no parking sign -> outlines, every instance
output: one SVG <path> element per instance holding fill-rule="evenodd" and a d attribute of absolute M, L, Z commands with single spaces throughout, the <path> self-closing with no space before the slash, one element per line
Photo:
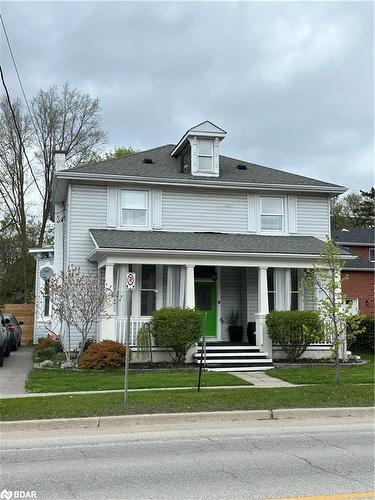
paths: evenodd
<path fill-rule="evenodd" d="M 135 273 L 129 272 L 131 273 L 127 273 L 126 278 L 126 288 L 129 289 L 134 289 L 135 285 L 135 282 L 136 278 Z"/>

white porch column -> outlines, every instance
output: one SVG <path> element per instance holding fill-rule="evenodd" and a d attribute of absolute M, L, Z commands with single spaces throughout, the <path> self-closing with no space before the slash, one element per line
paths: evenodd
<path fill-rule="evenodd" d="M 185 307 L 187 308 L 191 308 L 191 309 L 195 308 L 195 299 L 194 276 L 194 265 L 186 265 L 186 270 L 185 293 Z"/>
<path fill-rule="evenodd" d="M 256 341 L 257 343 L 263 351 L 268 353 L 272 358 L 272 343 L 267 334 L 265 319 L 269 311 L 268 300 L 267 270 L 267 267 L 258 267 L 258 311 L 255 315 L 256 325 Z"/>
<path fill-rule="evenodd" d="M 106 308 L 105 317 L 102 318 L 101 323 L 101 330 L 100 340 L 116 340 L 116 334 L 115 327 L 116 329 L 115 318 L 114 305 L 111 304 Z M 110 288 L 114 290 L 114 265 L 105 265 L 105 286 Z"/>

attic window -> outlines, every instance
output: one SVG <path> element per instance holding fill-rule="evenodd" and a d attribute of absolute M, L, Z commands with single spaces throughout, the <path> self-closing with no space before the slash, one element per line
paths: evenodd
<path fill-rule="evenodd" d="M 153 160 L 150 158 L 144 158 L 143 161 L 143 163 L 148 164 L 153 164 Z"/>
<path fill-rule="evenodd" d="M 207 140 L 199 139 L 198 142 L 198 171 L 211 172 L 213 171 L 213 140 Z"/>

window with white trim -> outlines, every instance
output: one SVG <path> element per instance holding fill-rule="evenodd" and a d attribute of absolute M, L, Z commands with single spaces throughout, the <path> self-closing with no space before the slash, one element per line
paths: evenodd
<path fill-rule="evenodd" d="M 213 171 L 213 140 L 208 140 L 198 139 L 198 171 L 211 172 Z"/>
<path fill-rule="evenodd" d="M 141 316 L 151 316 L 156 308 L 156 265 L 142 265 L 141 270 Z"/>
<path fill-rule="evenodd" d="M 284 227 L 284 199 L 281 197 L 260 197 L 260 207 L 261 231 L 283 231 Z"/>
<path fill-rule="evenodd" d="M 121 225 L 128 227 L 139 227 L 145 228 L 148 224 L 148 191 L 140 190 L 121 190 Z"/>
<path fill-rule="evenodd" d="M 369 248 L 369 261 L 371 262 L 375 262 L 375 248 Z"/>
<path fill-rule="evenodd" d="M 291 310 L 298 310 L 299 308 L 299 274 L 298 269 L 294 268 L 291 268 Z"/>
<path fill-rule="evenodd" d="M 275 310 L 275 305 L 276 301 L 275 299 L 276 295 L 275 282 L 274 273 L 274 269 L 272 268 L 268 268 L 267 271 L 267 278 L 268 298 L 269 310 L 270 312 L 274 310 Z"/>

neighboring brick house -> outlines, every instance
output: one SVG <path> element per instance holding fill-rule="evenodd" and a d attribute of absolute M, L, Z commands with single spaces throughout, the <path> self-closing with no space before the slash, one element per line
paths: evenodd
<path fill-rule="evenodd" d="M 375 288 L 374 273 L 375 260 L 374 255 L 374 229 L 350 229 L 352 230 L 333 231 L 333 240 L 338 244 L 358 256 L 356 260 L 347 261 L 343 272 L 349 277 L 343 284 L 343 291 L 347 297 L 347 301 L 351 303 L 354 312 L 359 311 L 368 316 L 375 316 L 374 299 L 374 286 Z"/>

